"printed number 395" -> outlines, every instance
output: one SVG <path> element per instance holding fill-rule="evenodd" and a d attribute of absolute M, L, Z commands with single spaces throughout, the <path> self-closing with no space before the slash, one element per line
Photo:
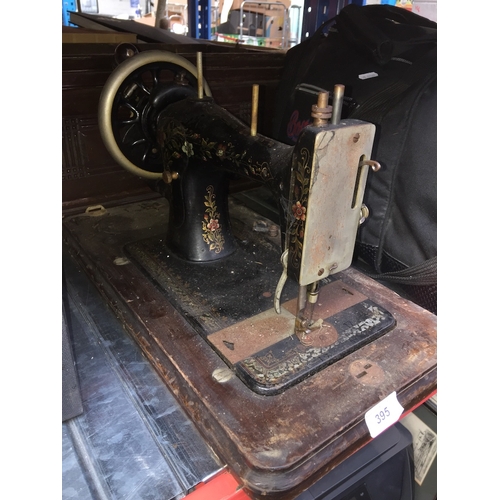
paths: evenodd
<path fill-rule="evenodd" d="M 396 422 L 397 422 L 403 412 L 403 408 L 397 400 L 396 392 L 395 391 L 385 398 L 372 408 L 365 413 L 365 421 L 370 433 L 371 438 L 375 437 Z"/>
<path fill-rule="evenodd" d="M 390 416 L 390 413 L 386 406 L 385 408 L 373 416 L 375 416 L 376 423 L 379 424 L 383 422 L 386 418 Z"/>

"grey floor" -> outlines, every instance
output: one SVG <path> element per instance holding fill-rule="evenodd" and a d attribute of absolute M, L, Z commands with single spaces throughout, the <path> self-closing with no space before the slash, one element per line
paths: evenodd
<path fill-rule="evenodd" d="M 181 498 L 197 484 L 221 469 L 222 465 L 207 445 L 137 346 L 124 330 L 87 277 L 79 270 L 68 256 L 64 255 L 63 265 L 65 281 L 65 306 L 68 328 L 72 342 L 83 407 L 83 413 L 62 423 L 62 499 L 160 499 L 164 500 Z"/>

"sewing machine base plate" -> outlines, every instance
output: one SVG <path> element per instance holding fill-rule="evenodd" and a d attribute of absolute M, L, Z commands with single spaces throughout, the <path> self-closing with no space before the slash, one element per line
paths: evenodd
<path fill-rule="evenodd" d="M 281 273 L 278 250 L 258 232 L 252 231 L 236 219 L 233 224 L 238 249 L 229 257 L 209 263 L 185 262 L 168 251 L 163 237 L 154 237 L 129 244 L 124 248 L 127 254 L 163 292 L 165 296 L 251 389 L 262 394 L 277 394 L 379 337 L 395 326 L 395 320 L 389 312 L 335 276 L 322 280 L 318 302 L 313 309 L 312 322 L 320 325 L 301 342 L 294 333 L 297 285 L 288 280 L 282 295 L 284 303 L 280 315 L 273 308 L 274 289 Z"/>
<path fill-rule="evenodd" d="M 204 336 L 197 331 L 188 315 L 178 310 L 156 280 L 152 280 L 133 254 L 137 242 L 151 242 L 155 249 L 165 233 L 168 220 L 168 203 L 161 198 L 104 209 L 98 212 L 63 217 L 63 236 L 69 252 L 98 288 L 128 334 L 133 338 L 212 448 L 237 476 L 250 496 L 256 499 L 293 498 L 371 440 L 364 417 L 367 411 L 395 391 L 400 404 L 408 411 L 434 393 L 437 386 L 437 318 L 351 267 L 321 286 L 328 296 L 352 300 L 350 293 L 360 294 L 358 305 L 368 300 L 395 318 L 395 327 L 277 394 L 260 394 L 253 390 L 227 366 L 234 354 L 246 360 L 251 352 L 259 352 L 259 335 L 250 336 L 240 343 L 237 325 L 256 320 L 249 318 L 227 325 L 217 325 Z M 262 311 L 257 314 L 264 324 L 269 321 L 272 299 L 266 296 L 274 289 L 262 287 Z M 232 217 L 251 228 L 256 215 L 231 204 Z M 294 298 L 287 289 L 282 304 L 282 314 L 284 318 L 296 312 L 287 306 Z M 198 286 L 190 280 L 185 283 L 185 303 L 194 302 L 191 291 Z M 330 343 L 325 326 L 314 341 Z M 235 283 L 227 283 L 225 293 L 231 294 Z M 323 315 L 326 320 L 337 313 L 326 310 Z M 256 258 L 251 267 L 255 271 L 262 261 Z M 270 247 L 277 247 L 272 237 L 266 236 Z M 320 311 L 324 306 L 322 296 L 317 306 Z M 224 359 L 217 351 L 224 352 Z"/>

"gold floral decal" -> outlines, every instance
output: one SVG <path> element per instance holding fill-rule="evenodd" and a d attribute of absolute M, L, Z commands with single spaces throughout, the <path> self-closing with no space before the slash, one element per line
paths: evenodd
<path fill-rule="evenodd" d="M 292 205 L 291 210 L 294 218 L 290 230 L 289 251 L 290 257 L 289 261 L 294 268 L 299 268 L 301 261 L 305 226 L 311 169 L 310 160 L 310 154 L 308 148 L 303 148 L 300 152 L 300 159 L 298 159 L 298 167 L 295 173 L 295 177 L 293 183 L 293 188 L 292 199 L 297 200 Z"/>
<path fill-rule="evenodd" d="M 209 246 L 210 250 L 218 254 L 223 250 L 225 241 L 222 234 L 222 230 L 219 223 L 220 214 L 217 211 L 217 207 L 215 202 L 214 187 L 210 184 L 207 188 L 208 193 L 205 197 L 205 203 L 206 208 L 203 222 L 202 220 L 203 239 Z"/>
<path fill-rule="evenodd" d="M 164 126 L 157 131 L 157 139 L 159 144 L 162 149 L 164 170 L 170 171 L 174 163 L 178 160 L 182 158 L 182 152 L 188 158 L 194 155 L 194 151 L 193 144 L 187 140 L 187 130 L 180 124 L 173 120 L 169 120 Z"/>
<path fill-rule="evenodd" d="M 306 207 L 302 205 L 300 201 L 298 201 L 292 206 L 292 210 L 294 217 L 298 220 L 305 221 L 306 217 Z"/>
<path fill-rule="evenodd" d="M 186 141 L 185 141 L 182 147 L 182 151 L 186 154 L 187 157 L 190 157 L 194 155 L 193 146 L 192 144 Z"/>
<path fill-rule="evenodd" d="M 223 143 L 212 141 L 191 130 L 186 128 L 176 120 L 171 119 L 160 127 L 157 133 L 157 140 L 163 151 L 163 161 L 165 170 L 170 170 L 175 162 L 181 158 L 188 159 L 192 157 L 199 159 L 205 162 L 215 160 L 229 162 L 239 169 L 243 169 L 246 175 L 263 182 L 271 181 L 273 177 L 269 163 L 257 161 L 248 155 L 247 151 L 239 152 L 237 147 L 231 142 Z"/>

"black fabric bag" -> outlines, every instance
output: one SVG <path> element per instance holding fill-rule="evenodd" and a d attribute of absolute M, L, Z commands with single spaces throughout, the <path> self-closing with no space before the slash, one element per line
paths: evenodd
<path fill-rule="evenodd" d="M 334 18 L 323 24 L 312 37 L 289 50 L 285 59 L 284 73 L 278 91 L 273 134 L 278 141 L 294 144 L 301 129 L 311 121 L 310 112 L 320 90 L 327 90 L 332 95 L 335 84 L 343 84 L 345 88 L 341 118 L 355 118 L 374 123 L 377 128 L 372 158 L 381 164 L 382 170 L 369 173 L 364 201 L 370 211 L 370 216 L 359 230 L 356 247 L 358 261 L 368 265 L 373 277 L 396 285 L 398 290 L 433 313 L 437 312 L 437 24 L 402 8 L 385 5 L 358 6 L 349 4 Z"/>

